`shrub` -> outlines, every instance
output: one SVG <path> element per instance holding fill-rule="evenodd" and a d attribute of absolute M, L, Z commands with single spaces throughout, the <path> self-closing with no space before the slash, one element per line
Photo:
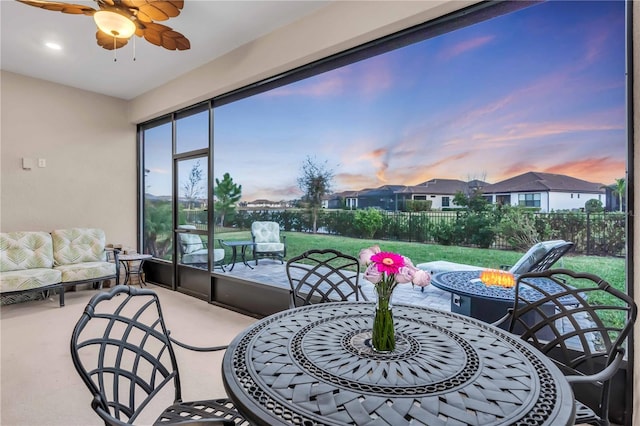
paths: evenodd
<path fill-rule="evenodd" d="M 405 200 L 405 211 L 410 212 L 416 212 L 427 211 L 431 210 L 432 204 L 432 200 Z"/>
<path fill-rule="evenodd" d="M 597 199 L 591 199 L 585 202 L 585 212 L 588 213 L 598 213 L 604 211 L 604 209 L 601 201 Z"/>
<path fill-rule="evenodd" d="M 382 228 L 383 222 L 383 215 L 378 210 L 370 208 L 363 210 L 358 210 L 355 212 L 354 223 L 354 227 L 361 237 L 369 239 L 373 238 L 376 232 Z"/>
<path fill-rule="evenodd" d="M 535 215 L 516 207 L 507 206 L 503 206 L 501 219 L 496 228 L 498 234 L 502 236 L 512 248 L 520 250 L 526 250 L 541 239 L 536 224 Z"/>

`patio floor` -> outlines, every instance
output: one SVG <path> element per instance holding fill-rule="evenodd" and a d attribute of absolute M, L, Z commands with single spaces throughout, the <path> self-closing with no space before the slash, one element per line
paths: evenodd
<path fill-rule="evenodd" d="M 256 267 L 254 260 L 249 262 L 253 270 L 240 262 L 236 263 L 232 271 L 223 272 L 216 270 L 217 272 L 239 278 L 289 289 L 290 287 L 286 274 L 285 265 L 276 260 L 266 259 L 260 259 Z M 401 304 L 408 304 L 422 306 L 450 311 L 450 293 L 439 289 L 431 285 L 424 288 L 424 292 L 422 292 L 420 287 L 414 287 L 410 284 L 402 284 L 397 286 L 393 293 L 392 299 L 392 303 Z M 374 285 L 362 278 L 360 280 L 363 291 L 369 300 L 374 300 Z"/>

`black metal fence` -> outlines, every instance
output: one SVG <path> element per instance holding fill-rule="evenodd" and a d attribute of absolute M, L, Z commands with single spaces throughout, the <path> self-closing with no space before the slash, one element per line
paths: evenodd
<path fill-rule="evenodd" d="M 591 255 L 624 257 L 626 250 L 625 213 L 596 213 L 566 212 L 538 213 L 534 212 L 518 213 L 527 216 L 517 217 L 513 220 L 523 220 L 528 225 L 529 233 L 518 238 L 506 230 L 508 226 L 500 226 L 481 216 L 464 211 L 390 212 L 380 211 L 382 222 L 372 235 L 366 235 L 356 217 L 356 211 L 340 210 L 321 210 L 318 215 L 317 226 L 318 232 L 351 237 L 468 246 L 480 246 L 501 249 L 526 249 L 536 241 L 562 239 L 575 243 L 573 253 Z M 253 221 L 266 220 L 279 222 L 284 231 L 313 232 L 313 224 L 311 212 L 303 210 L 279 210 L 245 211 L 236 212 L 232 225 L 242 229 L 248 229 Z M 518 223 L 512 226 L 520 231 L 528 227 Z M 508 223 L 511 218 L 507 217 L 499 220 Z"/>

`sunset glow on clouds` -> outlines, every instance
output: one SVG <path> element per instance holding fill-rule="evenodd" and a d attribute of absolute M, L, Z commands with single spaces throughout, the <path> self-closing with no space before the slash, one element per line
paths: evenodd
<path fill-rule="evenodd" d="M 216 108 L 214 112 L 214 176 L 220 178 L 227 172 L 243 187 L 243 200 L 265 199 L 276 200 L 299 198 L 302 194 L 296 183 L 307 155 L 327 164 L 335 173 L 334 192 L 378 187 L 386 184 L 415 185 L 433 178 L 482 179 L 492 183 L 530 171 L 564 174 L 593 182 L 609 184 L 626 174 L 624 2 L 561 2 L 549 1 L 446 34 Z M 152 188 L 151 193 L 165 190 Z"/>

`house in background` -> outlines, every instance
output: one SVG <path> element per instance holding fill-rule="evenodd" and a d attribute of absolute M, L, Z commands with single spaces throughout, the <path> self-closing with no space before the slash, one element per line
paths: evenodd
<path fill-rule="evenodd" d="M 286 201 L 273 201 L 265 199 L 255 199 L 257 200 L 241 203 L 240 204 L 241 207 L 250 208 L 255 208 L 278 209 L 290 207 L 290 203 Z"/>
<path fill-rule="evenodd" d="M 358 191 L 357 202 L 357 209 L 376 208 L 389 211 L 395 211 L 399 210 L 398 205 L 399 199 L 397 193 L 406 187 L 403 185 L 386 185 L 376 188 L 369 188 Z"/>
<path fill-rule="evenodd" d="M 538 172 L 528 172 L 487 186 L 482 189 L 483 194 L 488 197 L 492 203 L 497 204 L 539 208 L 539 212 L 548 212 L 562 210 L 583 210 L 586 202 L 591 199 L 599 200 L 603 206 L 607 206 L 607 197 L 603 184 L 590 182 L 564 175 Z"/>
<path fill-rule="evenodd" d="M 326 196 L 323 198 L 322 207 L 332 209 L 341 209 L 354 210 L 358 208 L 358 191 L 343 191 L 338 193 L 334 193 Z"/>
<path fill-rule="evenodd" d="M 454 179 L 432 179 L 416 185 L 405 187 L 398 192 L 402 200 L 422 200 L 431 201 L 431 209 L 438 210 L 450 208 L 460 208 L 453 201 L 454 196 L 459 192 L 468 195 L 475 191 L 480 190 L 485 186 L 490 184 L 479 180 L 474 180 L 467 182 Z"/>
<path fill-rule="evenodd" d="M 622 193 L 622 209 L 620 204 L 620 199 L 619 195 L 616 190 L 616 184 L 612 184 L 604 187 L 605 192 L 606 196 L 606 203 L 602 203 L 604 204 L 605 211 L 616 212 L 625 211 L 627 203 L 626 194 Z"/>
<path fill-rule="evenodd" d="M 323 202 L 324 208 L 343 209 L 357 209 L 376 208 L 388 211 L 404 211 L 407 200 L 431 201 L 431 210 L 437 210 L 461 208 L 452 201 L 459 191 L 468 196 L 479 190 L 489 203 L 537 208 L 541 212 L 547 212 L 565 210 L 583 210 L 587 201 L 591 199 L 599 200 L 606 209 L 612 211 L 617 210 L 618 203 L 611 194 L 612 189 L 600 183 L 589 182 L 566 175 L 537 172 L 529 172 L 492 184 L 479 180 L 464 181 L 453 179 L 432 179 L 414 186 L 396 185 L 386 185 L 376 188 L 369 188 L 358 191 L 346 191 L 329 195 Z"/>
<path fill-rule="evenodd" d="M 489 184 L 483 181 L 475 180 L 468 182 L 452 179 L 432 179 L 414 186 L 396 185 L 386 185 L 376 188 L 369 188 L 358 191 L 345 191 L 329 195 L 323 201 L 323 207 L 334 209 L 346 209 L 353 210 L 357 209 L 376 208 L 389 211 L 405 211 L 406 200 L 414 200 L 431 201 L 431 209 L 440 210 L 444 208 L 460 208 L 452 202 L 455 194 L 461 192 L 468 195 L 475 191 L 480 190 Z"/>

